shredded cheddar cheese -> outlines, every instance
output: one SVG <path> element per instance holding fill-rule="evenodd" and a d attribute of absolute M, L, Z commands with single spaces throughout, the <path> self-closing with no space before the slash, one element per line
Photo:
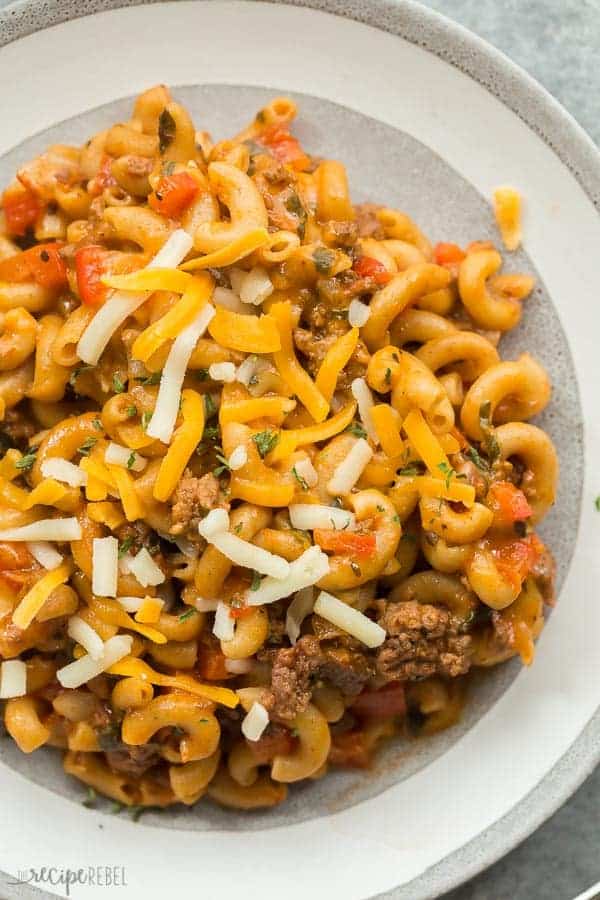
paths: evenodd
<path fill-rule="evenodd" d="M 182 330 L 192 323 L 210 297 L 213 289 L 213 281 L 207 274 L 203 273 L 194 278 L 188 276 L 188 284 L 182 297 L 159 319 L 150 325 L 138 336 L 132 347 L 132 354 L 134 358 L 147 362 L 161 347 L 168 340 L 175 339 Z"/>
<path fill-rule="evenodd" d="M 285 430 L 279 431 L 279 441 L 266 459 L 272 464 L 288 457 L 299 447 L 327 440 L 341 432 L 351 424 L 356 411 L 356 402 L 351 402 L 332 417 L 321 423 L 303 428 Z"/>
<path fill-rule="evenodd" d="M 144 517 L 144 509 L 143 504 L 136 491 L 134 480 L 128 471 L 119 466 L 109 465 L 108 468 L 116 484 L 118 493 L 122 504 L 126 519 L 130 522 L 135 521 Z"/>
<path fill-rule="evenodd" d="M 199 696 L 234 709 L 240 703 L 234 691 L 228 689 L 202 683 L 188 675 L 167 676 L 157 672 L 142 660 L 129 657 L 120 661 L 109 669 L 109 674 L 131 677 L 136 677 L 155 685 L 179 690 Z"/>
<path fill-rule="evenodd" d="M 326 400 L 330 402 L 336 388 L 338 377 L 349 361 L 357 345 L 359 337 L 359 328 L 351 328 L 348 332 L 340 337 L 327 352 L 320 367 L 315 380 L 315 385 Z"/>
<path fill-rule="evenodd" d="M 298 361 L 294 351 L 292 335 L 292 311 L 290 302 L 277 302 L 271 307 L 270 314 L 276 321 L 279 332 L 281 350 L 274 352 L 273 357 L 276 367 L 284 380 L 301 401 L 316 422 L 322 422 L 327 416 L 329 409 L 329 404 L 305 370 Z"/>
<path fill-rule="evenodd" d="M 110 501 L 94 502 L 88 504 L 87 511 L 89 518 L 93 521 L 104 525 L 112 531 L 123 525 L 126 520 L 121 508 L 118 504 Z"/>
<path fill-rule="evenodd" d="M 232 265 L 269 242 L 269 233 L 263 228 L 257 228 L 238 239 L 233 241 L 227 246 L 204 256 L 194 258 L 182 264 L 180 268 L 185 271 L 194 271 L 198 269 L 205 269 Z"/>
<path fill-rule="evenodd" d="M 72 572 L 72 564 L 64 561 L 60 566 L 44 575 L 25 595 L 14 610 L 12 617 L 12 624 L 23 630 L 27 629 L 52 592 L 59 586 L 67 582 Z"/>
<path fill-rule="evenodd" d="M 21 508 L 25 511 L 30 509 L 36 505 L 42 505 L 53 506 L 67 494 L 68 490 L 66 487 L 53 479 L 46 479 L 35 487 L 28 495 Z"/>
<path fill-rule="evenodd" d="M 372 406 L 371 413 L 371 418 L 384 453 L 390 458 L 400 457 L 404 449 L 404 442 L 401 437 L 400 432 L 400 426 L 401 422 L 400 417 L 396 410 L 387 403 L 383 403 Z"/>
<path fill-rule="evenodd" d="M 184 293 L 188 288 L 192 277 L 185 272 L 178 269 L 156 268 L 146 268 L 129 274 L 108 276 L 101 278 L 104 284 L 114 289 L 128 291 L 167 291 L 179 293 Z"/>
<path fill-rule="evenodd" d="M 448 459 L 438 440 L 427 424 L 421 411 L 413 408 L 403 421 L 402 427 L 418 455 L 423 461 L 432 475 L 437 478 L 444 478 L 443 467 L 450 468 Z"/>
<path fill-rule="evenodd" d="M 217 307 L 216 314 L 207 328 L 212 338 L 224 347 L 242 352 L 262 354 L 278 351 L 281 345 L 276 323 L 272 316 L 268 314 L 257 317 L 253 315 L 245 315 L 230 311 L 222 307 Z"/>
<path fill-rule="evenodd" d="M 205 421 L 205 408 L 203 398 L 196 392 L 192 390 L 183 390 L 182 395 L 182 411 L 183 422 L 176 430 L 168 451 L 162 461 L 153 491 L 154 498 L 164 503 L 170 497 L 178 483 L 197 445 L 202 437 Z"/>

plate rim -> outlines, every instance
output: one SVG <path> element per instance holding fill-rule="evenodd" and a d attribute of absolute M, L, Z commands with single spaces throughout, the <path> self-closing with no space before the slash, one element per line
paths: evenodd
<path fill-rule="evenodd" d="M 600 150 L 571 113 L 528 73 L 498 49 L 463 26 L 414 0 L 371 0 L 355 3 L 350 0 L 264 0 L 264 2 L 309 8 L 360 22 L 406 40 L 437 56 L 477 82 L 514 113 L 543 140 L 572 174 L 596 208 L 600 210 Z M 600 761 L 600 705 L 565 753 L 537 784 L 511 810 L 466 844 L 437 862 L 409 883 L 380 894 L 376 898 L 413 898 L 418 890 L 421 897 L 434 898 L 464 883 L 499 860 L 543 824 L 575 791 Z M 114 9 L 159 3 L 163 0 L 75 0 L 17 0 L 0 11 L 0 48 L 28 35 L 67 21 Z M 34 889 L 32 895 L 51 898 L 50 894 Z M 214 3 L 222 0 L 201 0 Z"/>

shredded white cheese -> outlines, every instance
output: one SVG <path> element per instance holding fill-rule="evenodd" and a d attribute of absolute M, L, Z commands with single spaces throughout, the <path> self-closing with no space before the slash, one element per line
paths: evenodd
<path fill-rule="evenodd" d="M 295 645 L 301 631 L 301 626 L 306 616 L 312 612 L 314 605 L 314 590 L 312 586 L 297 592 L 289 606 L 286 615 L 286 622 L 285 629 L 292 645 Z"/>
<path fill-rule="evenodd" d="M 233 659 L 225 658 L 224 664 L 227 671 L 233 674 L 237 674 L 237 675 L 250 673 L 254 666 L 254 661 L 252 658 L 238 659 Z"/>
<path fill-rule="evenodd" d="M 95 660 L 99 660 L 102 656 L 104 651 L 104 643 L 98 634 L 87 622 L 77 615 L 73 615 L 68 621 L 68 625 L 67 630 L 70 637 L 84 648 L 89 655 Z"/>
<path fill-rule="evenodd" d="M 239 445 L 232 452 L 228 460 L 228 465 L 231 471 L 237 471 L 248 463 L 248 456 L 246 448 L 244 445 Z"/>
<path fill-rule="evenodd" d="M 110 536 L 105 538 L 94 538 L 92 545 L 92 590 L 95 595 L 102 597 L 116 597 L 117 591 L 118 569 L 118 540 Z"/>
<path fill-rule="evenodd" d="M 285 579 L 278 579 L 270 577 L 264 578 L 256 590 L 249 590 L 245 596 L 245 600 L 248 605 L 255 606 L 272 603 L 310 586 L 315 584 L 329 572 L 329 560 L 326 554 L 317 546 L 311 546 L 297 559 L 289 564 L 291 570 Z"/>
<path fill-rule="evenodd" d="M 300 530 L 312 530 L 317 528 L 342 530 L 355 529 L 356 525 L 356 519 L 354 513 L 343 509 L 317 504 L 291 504 L 289 508 L 290 521 L 293 527 Z"/>
<path fill-rule="evenodd" d="M 27 691 L 27 668 L 25 663 L 19 659 L 3 661 L 0 667 L 0 699 L 8 699 L 26 695 Z"/>
<path fill-rule="evenodd" d="M 270 278 L 266 270 L 259 266 L 257 266 L 244 275 L 239 286 L 239 295 L 242 302 L 248 304 L 258 306 L 264 302 L 273 292 L 274 288 Z"/>
<path fill-rule="evenodd" d="M 350 303 L 348 311 L 348 320 L 351 327 L 361 328 L 366 324 L 370 317 L 371 312 L 369 306 L 354 298 Z"/>
<path fill-rule="evenodd" d="M 367 646 L 373 648 L 380 646 L 386 638 L 385 630 L 362 613 L 325 591 L 321 591 L 315 603 L 314 612 L 334 625 L 359 640 Z"/>
<path fill-rule="evenodd" d="M 215 314 L 215 308 L 208 302 L 201 310 L 193 322 L 180 332 L 172 345 L 162 372 L 156 406 L 146 431 L 149 436 L 160 440 L 166 444 L 170 442 L 179 410 L 181 391 L 189 360 L 197 342 Z"/>
<path fill-rule="evenodd" d="M 93 659 L 91 655 L 87 654 L 60 669 L 56 673 L 57 680 L 64 688 L 73 689 L 77 688 L 99 675 L 130 653 L 133 641 L 131 635 L 117 635 L 105 641 L 102 654 L 99 659 Z"/>
<path fill-rule="evenodd" d="M 214 619 L 213 634 L 220 640 L 225 641 L 229 641 L 233 639 L 235 631 L 235 623 L 230 614 L 230 607 L 222 601 L 218 601 Z"/>
<path fill-rule="evenodd" d="M 87 484 L 87 473 L 78 466 L 74 464 L 65 458 L 57 457 L 52 457 L 43 461 L 40 468 L 42 475 L 46 478 L 52 478 L 56 480 L 67 484 L 72 487 L 80 487 Z"/>
<path fill-rule="evenodd" d="M 236 378 L 236 366 L 231 362 L 223 362 L 219 363 L 214 363 L 210 365 L 208 370 L 210 378 L 215 381 L 220 381 L 226 383 L 233 383 Z"/>
<path fill-rule="evenodd" d="M 371 412 L 374 402 L 372 394 L 364 378 L 355 378 L 351 385 L 351 391 L 358 404 L 359 415 L 368 436 L 375 444 L 379 444 L 377 433 L 372 419 Z"/>
<path fill-rule="evenodd" d="M 63 556 L 49 542 L 41 541 L 35 541 L 27 543 L 27 548 L 36 561 L 46 569 L 51 570 L 58 567 L 63 562 Z"/>
<path fill-rule="evenodd" d="M 242 733 L 249 741 L 258 741 L 269 723 L 269 715 L 265 707 L 258 702 L 254 702 L 246 715 L 242 721 L 241 726 Z"/>
<path fill-rule="evenodd" d="M 23 526 L 0 530 L 0 541 L 55 541 L 60 542 L 81 540 L 82 536 L 81 526 L 75 517 L 57 519 L 43 519 Z"/>
<path fill-rule="evenodd" d="M 117 465 L 135 472 L 140 472 L 144 470 L 147 464 L 147 460 L 138 453 L 128 448 L 113 442 L 109 442 L 104 455 L 104 459 L 106 463 Z"/>
<path fill-rule="evenodd" d="M 90 365 L 96 365 L 101 355 L 113 334 L 134 311 L 146 301 L 151 292 L 135 294 L 114 291 L 95 315 L 83 333 L 77 346 L 77 354 L 82 361 Z M 176 268 L 185 257 L 193 245 L 193 240 L 184 230 L 179 229 L 172 233 L 161 249 L 146 268 Z"/>
<path fill-rule="evenodd" d="M 289 573 L 290 564 L 283 558 L 240 538 L 236 535 L 229 532 L 219 532 L 206 539 L 236 565 L 252 569 L 264 575 L 268 575 L 278 579 L 286 578 Z"/>
<path fill-rule="evenodd" d="M 154 586 L 161 584 L 165 581 L 165 576 L 162 570 L 154 561 L 147 549 L 144 547 L 128 563 L 130 571 L 143 587 Z"/>
<path fill-rule="evenodd" d="M 373 451 L 366 439 L 360 438 L 356 442 L 343 461 L 335 469 L 332 477 L 327 484 L 327 491 L 333 496 L 342 496 L 350 492 L 360 477 L 373 455 Z"/>
<path fill-rule="evenodd" d="M 305 481 L 309 488 L 315 487 L 318 482 L 318 475 L 311 460 L 308 458 L 300 460 L 293 465 L 298 476 Z"/>
<path fill-rule="evenodd" d="M 198 526 L 198 530 L 201 536 L 208 540 L 215 534 L 228 531 L 229 527 L 229 515 L 226 509 L 220 508 L 215 508 L 208 513 L 203 520 L 201 520 Z"/>

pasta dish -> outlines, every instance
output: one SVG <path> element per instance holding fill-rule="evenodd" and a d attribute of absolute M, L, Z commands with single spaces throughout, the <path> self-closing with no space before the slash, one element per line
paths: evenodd
<path fill-rule="evenodd" d="M 213 143 L 162 85 L 140 95 L 128 122 L 112 125 L 79 147 L 55 145 L 20 168 L 1 196 L 0 225 L 0 694 L 6 731 L 25 754 L 47 745 L 63 750 L 65 771 L 121 805 L 140 807 L 193 804 L 204 796 L 236 810 L 270 807 L 283 801 L 291 783 L 323 777 L 332 766 L 369 767 L 377 746 L 396 735 L 429 735 L 458 721 L 473 672 L 518 656 L 528 666 L 554 592 L 554 560 L 535 530 L 554 502 L 558 471 L 556 452 L 547 433 L 528 421 L 546 407 L 552 393 L 547 373 L 530 353 L 503 361 L 497 347 L 503 334 L 517 326 L 535 279 L 501 271 L 502 255 L 489 241 L 432 244 L 406 213 L 374 203 L 352 204 L 344 164 L 310 155 L 290 130 L 296 107 L 288 98 L 275 98 L 234 138 Z M 512 188 L 499 188 L 493 200 L 505 249 L 520 245 L 520 197 Z"/>

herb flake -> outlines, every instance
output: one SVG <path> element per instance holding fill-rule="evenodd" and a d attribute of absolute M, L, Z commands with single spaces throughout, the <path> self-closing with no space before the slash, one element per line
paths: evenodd
<path fill-rule="evenodd" d="M 161 156 L 167 150 L 175 138 L 176 134 L 176 122 L 168 109 L 164 108 L 160 114 L 158 124 L 159 148 Z"/>
<path fill-rule="evenodd" d="M 279 440 L 279 435 L 275 432 L 267 429 L 253 435 L 252 438 L 257 448 L 260 455 L 263 459 L 271 452 Z"/>

